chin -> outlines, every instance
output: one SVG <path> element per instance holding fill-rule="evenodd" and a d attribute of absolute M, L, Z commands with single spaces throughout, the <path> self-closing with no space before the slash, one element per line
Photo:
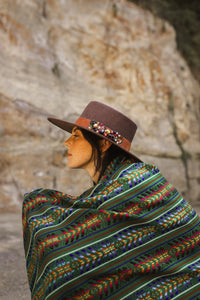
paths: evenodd
<path fill-rule="evenodd" d="M 73 169 L 79 169 L 79 167 L 75 165 L 71 164 L 68 163 L 68 168 Z"/>
<path fill-rule="evenodd" d="M 74 169 L 74 167 L 70 165 L 68 165 L 68 168 L 73 169 Z"/>

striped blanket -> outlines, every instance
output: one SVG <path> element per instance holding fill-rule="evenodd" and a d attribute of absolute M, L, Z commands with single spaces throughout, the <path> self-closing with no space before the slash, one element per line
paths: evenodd
<path fill-rule="evenodd" d="M 200 220 L 197 214 L 181 195 L 162 175 L 157 167 L 143 163 L 135 163 L 130 160 L 123 160 L 117 157 L 107 168 L 99 183 L 78 197 L 74 197 L 51 189 L 39 189 L 25 195 L 23 206 L 23 224 L 24 244 L 28 277 L 31 291 L 32 299 L 43 299 L 47 300 L 62 299 L 70 300 L 75 299 L 112 299 L 138 299 L 142 300 L 159 299 L 200 299 Z"/>

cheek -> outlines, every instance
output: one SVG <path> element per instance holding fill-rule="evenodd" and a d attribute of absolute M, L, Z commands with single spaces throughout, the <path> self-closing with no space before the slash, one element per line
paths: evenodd
<path fill-rule="evenodd" d="M 72 167 L 70 168 L 77 167 L 82 167 L 87 165 L 92 162 L 93 158 L 92 150 L 92 146 L 88 143 L 86 143 L 85 142 L 77 145 L 71 149 L 72 155 L 73 156 L 69 156 L 68 161 L 68 167 Z"/>
<path fill-rule="evenodd" d="M 82 148 L 80 152 L 80 158 L 87 160 L 91 160 L 93 155 L 92 154 L 92 148 L 90 144 L 88 145 L 83 145 L 86 146 Z"/>

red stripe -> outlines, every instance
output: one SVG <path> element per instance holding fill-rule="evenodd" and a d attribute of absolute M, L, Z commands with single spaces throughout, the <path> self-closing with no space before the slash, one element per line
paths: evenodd
<path fill-rule="evenodd" d="M 137 250 L 138 249 L 133 249 L 130 254 L 126 255 L 125 257 L 120 259 L 121 260 L 117 262 L 118 264 L 123 262 L 123 261 L 128 259 L 132 256 L 132 252 L 136 252 L 134 253 L 136 254 L 141 251 L 141 249 Z M 68 283 L 66 287 L 62 287 L 62 289 L 61 293 L 66 289 L 72 288 L 78 283 L 76 282 L 72 283 Z M 96 276 L 102 272 L 106 271 L 107 267 L 108 266 L 104 267 L 99 270 L 92 275 L 93 277 Z M 184 231 L 188 228 L 193 226 L 193 223 L 194 223 L 199 220 L 197 219 L 198 220 L 194 220 L 194 222 L 183 229 L 179 229 L 181 230 L 178 232 Z M 84 274 L 86 275 L 81 278 L 82 281 L 91 277 L 91 274 Z M 110 268 L 116 264 L 115 262 L 109 262 L 109 268 Z M 161 238 L 161 242 L 167 239 L 164 236 L 162 240 Z M 152 246 L 156 245 L 157 244 L 156 240 Z M 177 235 L 177 231 L 176 234 L 172 235 L 171 237 L 175 235 Z M 172 271 L 173 270 L 170 270 L 170 274 Z M 145 247 L 146 247 L 146 245 L 142 246 Z M 57 295 L 61 294 L 59 293 L 60 294 L 55 294 Z M 197 257 L 199 255 L 198 253 Z M 136 286 L 138 284 L 137 282 Z M 153 275 L 152 277 L 154 278 Z M 143 282 L 142 280 L 141 282 Z"/>
<path fill-rule="evenodd" d="M 134 191 L 134 195 L 135 194 L 142 189 L 143 189 L 150 184 L 151 184 L 156 181 L 160 178 L 163 177 L 161 174 L 160 175 L 150 182 L 147 183 L 141 187 Z M 131 191 L 129 194 L 127 194 L 121 198 L 120 199 L 120 200 L 125 198 L 126 197 L 127 197 L 133 194 Z M 119 197 L 114 201 L 112 201 L 112 205 L 119 201 Z M 111 205 L 110 204 L 106 205 L 104 207 L 104 205 L 100 208 L 103 209 L 101 208 L 105 209 Z"/>
<path fill-rule="evenodd" d="M 197 292 L 199 293 L 195 296 L 200 295 L 200 286 L 198 287 L 197 288 L 197 289 L 193 291 L 188 294 L 186 294 L 188 295 L 181 299 L 183 300 L 184 299 L 188 299 L 188 297 L 196 293 Z M 186 290 L 185 292 L 187 292 Z M 200 284 L 200 283 L 199 282 L 199 284 Z"/>
<path fill-rule="evenodd" d="M 81 247 L 81 246 L 85 244 L 86 241 L 80 241 L 79 243 L 78 241 L 76 245 L 68 246 L 67 251 L 73 250 L 73 248 Z M 86 237 L 87 241 L 87 243 L 91 241 L 94 241 L 95 238 L 99 238 L 98 239 L 105 235 L 105 231 L 103 232 L 96 237 L 95 235 L 95 237 L 93 236 L 89 238 Z M 56 252 L 56 256 L 63 254 L 61 253 L 66 253 L 66 248 L 63 249 L 59 251 L 61 252 Z M 45 261 L 44 261 L 42 265 L 43 265 L 45 265 L 48 260 L 52 259 L 55 255 L 48 256 Z M 121 225 L 120 223 L 117 227 L 116 226 L 114 231 L 119 230 L 119 229 L 124 227 L 124 226 L 123 222 Z M 114 233 L 113 230 L 109 229 L 111 230 L 107 231 L 106 230 L 106 234 L 108 234 L 112 232 Z M 40 273 L 42 272 L 38 273 L 38 276 Z M 42 267 L 41 265 L 41 270 L 42 268 Z"/>

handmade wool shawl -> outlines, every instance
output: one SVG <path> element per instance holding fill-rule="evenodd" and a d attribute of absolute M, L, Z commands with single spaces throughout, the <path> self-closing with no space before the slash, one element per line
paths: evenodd
<path fill-rule="evenodd" d="M 25 195 L 23 206 L 23 222 L 24 244 L 28 277 L 32 298 L 43 300 L 65 299 L 69 300 L 76 299 L 112 299 L 146 299 L 200 299 L 200 220 L 193 208 L 186 202 L 178 191 L 163 177 L 158 168 L 152 165 L 116 158 L 107 168 L 99 183 L 78 197 L 74 197 L 51 189 L 39 189 Z"/>

